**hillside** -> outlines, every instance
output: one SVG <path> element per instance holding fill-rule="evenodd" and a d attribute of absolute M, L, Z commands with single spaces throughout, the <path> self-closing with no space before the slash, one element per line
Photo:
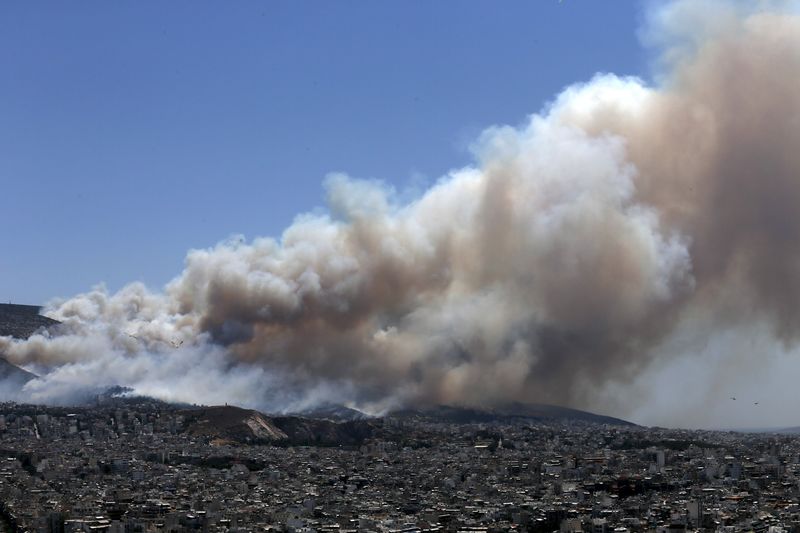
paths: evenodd
<path fill-rule="evenodd" d="M 312 419 L 294 416 L 273 417 L 273 423 L 288 435 L 290 443 L 297 445 L 337 446 L 351 446 L 358 445 L 375 434 L 375 424 L 368 420 L 353 420 L 342 422 L 336 422 L 324 419 Z"/>
<path fill-rule="evenodd" d="M 327 420 L 319 420 L 290 416 L 270 417 L 257 411 L 228 405 L 186 409 L 181 411 L 185 418 L 185 432 L 193 436 L 202 437 L 218 443 L 260 444 L 340 446 L 338 445 L 358 445 L 375 432 L 372 424 L 362 421 L 353 421 L 338 423 Z"/>
<path fill-rule="evenodd" d="M 0 304 L 0 336 L 9 336 L 21 339 L 26 339 L 42 328 L 47 328 L 59 324 L 59 322 L 39 314 L 41 308 L 36 306 L 13 304 Z M 11 386 L 11 390 L 15 390 L 37 376 L 7 361 L 0 352 L 0 381 L 6 387 Z M 10 389 L 4 388 L 7 393 Z"/>
<path fill-rule="evenodd" d="M 636 424 L 617 418 L 565 407 L 543 404 L 531 404 L 514 403 L 490 409 L 452 406 L 439 406 L 414 409 L 404 409 L 390 413 L 388 417 L 423 420 L 433 422 L 460 423 L 482 423 L 524 421 L 559 422 L 577 422 L 623 426 L 635 426 Z"/>
<path fill-rule="evenodd" d="M 495 411 L 506 416 L 527 418 L 550 419 L 558 419 L 589 422 L 590 423 L 614 425 L 627 426 L 636 426 L 636 424 L 622 419 L 581 410 L 565 407 L 546 404 L 531 404 L 513 403 L 500 408 Z"/>
<path fill-rule="evenodd" d="M 0 356 L 0 382 L 3 382 L 7 384 L 12 384 L 20 386 L 29 381 L 37 377 L 36 375 L 25 370 L 9 362 Z"/>
<path fill-rule="evenodd" d="M 40 315 L 41 307 L 29 305 L 9 304 L 0 304 L 0 336 L 10 336 L 21 339 L 26 339 L 42 328 L 48 328 L 59 324 L 59 322 L 50 318 Z"/>
<path fill-rule="evenodd" d="M 182 413 L 186 420 L 185 427 L 187 433 L 193 436 L 208 437 L 211 441 L 241 443 L 270 443 L 287 440 L 288 436 L 272 423 L 270 419 L 258 411 L 225 405 L 182 410 Z"/>
<path fill-rule="evenodd" d="M 367 414 L 352 408 L 337 404 L 324 404 L 313 408 L 297 412 L 290 412 L 289 414 L 306 418 L 328 420 L 334 422 L 344 422 L 349 421 L 362 420 L 370 418 Z"/>

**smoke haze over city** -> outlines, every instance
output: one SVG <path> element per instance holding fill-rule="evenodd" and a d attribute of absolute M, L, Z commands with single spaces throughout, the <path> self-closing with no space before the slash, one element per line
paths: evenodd
<path fill-rule="evenodd" d="M 295 410 L 336 402 L 377 414 L 402 406 L 441 404 L 492 407 L 517 401 L 564 405 L 631 418 L 638 423 L 682 426 L 791 425 L 800 401 L 791 391 L 800 365 L 800 150 L 800 15 L 795 4 L 678 1 L 652 7 L 640 33 L 643 44 L 656 50 L 656 82 L 604 73 L 567 87 L 521 125 L 489 127 L 472 142 L 473 164 L 452 171 L 412 197 L 383 182 L 330 174 L 324 181 L 328 209 L 299 215 L 280 236 L 246 239 L 235 236 L 210 248 L 189 250 L 183 270 L 160 291 L 135 282 L 114 293 L 99 286 L 81 295 L 50 302 L 42 312 L 63 324 L 23 341 L 0 336 L 0 351 L 11 362 L 39 374 L 13 400 L 65 403 L 119 384 L 164 400 L 213 404 L 229 403 L 273 411 Z"/>

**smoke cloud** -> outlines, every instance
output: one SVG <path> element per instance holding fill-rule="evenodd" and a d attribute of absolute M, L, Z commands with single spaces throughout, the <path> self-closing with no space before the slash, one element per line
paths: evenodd
<path fill-rule="evenodd" d="M 668 361 L 701 358 L 709 343 L 726 347 L 749 324 L 758 324 L 760 344 L 791 352 L 800 332 L 800 190 L 800 16 L 787 5 L 683 1 L 653 11 L 644 39 L 658 50 L 658 85 L 607 74 L 567 88 L 521 128 L 492 127 L 474 143 L 475 165 L 451 172 L 410 203 L 384 184 L 335 175 L 326 179 L 327 213 L 300 215 L 280 238 L 234 239 L 187 254 L 184 270 L 159 293 L 134 283 L 111 295 L 102 287 L 47 307 L 46 315 L 64 322 L 60 329 L 22 341 L 0 338 L 0 353 L 42 375 L 23 390 L 25 400 L 59 401 L 116 383 L 164 399 L 209 403 L 230 402 L 272 410 L 296 409 L 327 401 L 342 402 L 376 412 L 396 406 L 432 403 L 496 405 L 511 401 L 536 401 L 616 410 L 635 395 L 647 395 L 643 383 Z"/>

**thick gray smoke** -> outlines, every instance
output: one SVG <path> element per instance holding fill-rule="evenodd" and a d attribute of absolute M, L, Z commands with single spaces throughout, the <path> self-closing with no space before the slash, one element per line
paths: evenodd
<path fill-rule="evenodd" d="M 296 408 L 322 401 L 347 402 L 376 412 L 400 404 L 444 403 L 492 405 L 510 401 L 539 401 L 579 406 L 616 405 L 609 390 L 634 394 L 642 378 L 677 351 L 689 352 L 743 324 L 757 323 L 768 344 L 792 347 L 800 331 L 800 165 L 800 16 L 785 5 L 761 3 L 756 6 L 692 1 L 673 3 L 653 14 L 646 38 L 660 48 L 660 85 L 651 88 L 638 79 L 599 75 L 587 83 L 569 87 L 522 128 L 492 127 L 475 143 L 476 165 L 452 172 L 413 202 L 403 202 L 386 186 L 337 175 L 326 180 L 330 213 L 299 216 L 279 239 L 234 240 L 187 254 L 185 270 L 157 294 L 135 283 L 112 295 L 100 288 L 66 301 L 51 303 L 47 315 L 65 322 L 61 332 L 20 341 L 0 338 L 0 352 L 44 376 L 26 386 L 26 398 L 42 401 L 69 397 L 89 388 L 119 383 L 162 398 L 210 403 L 226 401 L 270 409 Z"/>

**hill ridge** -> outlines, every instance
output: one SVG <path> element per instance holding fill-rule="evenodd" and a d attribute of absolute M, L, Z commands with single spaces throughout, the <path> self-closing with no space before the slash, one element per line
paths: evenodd
<path fill-rule="evenodd" d="M 59 324 L 60 322 L 40 314 L 41 306 L 5 303 L 7 304 L 0 304 L 0 336 L 9 336 L 20 339 L 26 339 L 41 329 L 45 329 Z"/>
<path fill-rule="evenodd" d="M 401 409 L 388 414 L 387 416 L 399 418 L 410 417 L 418 417 L 436 421 L 456 423 L 483 423 L 519 420 L 568 421 L 633 427 L 638 425 L 627 420 L 568 407 L 546 404 L 513 402 L 505 405 L 487 408 L 468 406 L 439 405 L 430 407 L 412 408 Z"/>

